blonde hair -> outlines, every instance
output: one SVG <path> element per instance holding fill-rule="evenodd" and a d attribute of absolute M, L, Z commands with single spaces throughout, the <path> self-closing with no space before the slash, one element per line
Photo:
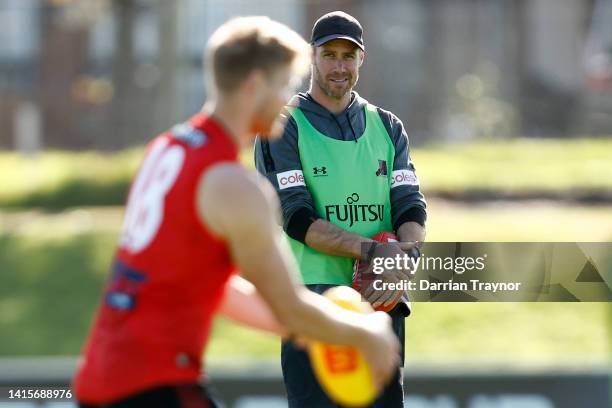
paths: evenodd
<path fill-rule="evenodd" d="M 209 87 L 213 85 L 215 89 L 221 92 L 230 92 L 236 89 L 252 71 L 258 69 L 269 75 L 279 67 L 290 65 L 294 73 L 301 76 L 308 72 L 310 63 L 310 47 L 300 35 L 285 25 L 263 16 L 236 17 L 225 23 L 216 30 L 208 41 L 204 56 L 204 64 L 206 68 L 206 77 Z"/>

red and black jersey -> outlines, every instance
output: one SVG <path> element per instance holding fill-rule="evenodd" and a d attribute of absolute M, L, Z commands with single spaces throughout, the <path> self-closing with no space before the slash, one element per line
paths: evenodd
<path fill-rule="evenodd" d="M 195 382 L 201 377 L 201 358 L 208 339 L 213 316 L 223 296 L 225 284 L 235 270 L 225 243 L 212 235 L 196 212 L 196 189 L 202 174 L 219 162 L 237 162 L 237 147 L 220 125 L 200 112 L 188 121 L 157 137 L 149 144 L 145 158 L 130 190 L 123 229 L 108 283 L 75 379 L 75 393 L 80 402 L 105 403 L 156 385 Z"/>

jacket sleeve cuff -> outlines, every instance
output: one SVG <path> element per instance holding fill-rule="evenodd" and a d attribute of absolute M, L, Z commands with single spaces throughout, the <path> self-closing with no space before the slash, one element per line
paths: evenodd
<path fill-rule="evenodd" d="M 396 232 L 400 226 L 406 222 L 415 222 L 424 227 L 427 216 L 425 209 L 421 207 L 416 206 L 410 208 L 405 211 L 399 216 L 395 222 L 393 227 Z"/>
<path fill-rule="evenodd" d="M 287 224 L 286 232 L 289 236 L 295 240 L 305 244 L 305 238 L 308 230 L 311 224 L 319 218 L 313 211 L 306 207 L 302 207 L 295 211 L 291 216 Z"/>

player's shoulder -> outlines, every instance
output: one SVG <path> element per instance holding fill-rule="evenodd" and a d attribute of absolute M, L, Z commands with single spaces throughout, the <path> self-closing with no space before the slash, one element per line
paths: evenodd
<path fill-rule="evenodd" d="M 202 128 L 195 125 L 190 121 L 186 121 L 175 125 L 169 130 L 169 133 L 176 141 L 181 142 L 187 147 L 194 149 L 200 148 L 209 142 L 210 137 L 205 132 Z"/>
<path fill-rule="evenodd" d="M 177 143 L 180 143 L 190 150 L 196 152 L 205 151 L 209 153 L 214 152 L 221 154 L 226 151 L 235 153 L 237 149 L 229 134 L 224 130 L 222 126 L 209 116 L 202 112 L 199 112 L 187 120 L 172 126 L 168 132 Z"/>
<path fill-rule="evenodd" d="M 265 221 L 271 210 L 278 205 L 275 192 L 269 182 L 257 173 L 243 167 L 237 163 L 226 162 L 214 165 L 202 175 L 198 187 L 197 201 L 199 212 L 202 218 L 212 230 L 222 236 L 226 236 L 233 231 L 241 230 L 255 226 Z"/>
<path fill-rule="evenodd" d="M 207 116 L 202 113 L 198 113 L 187 120 L 171 127 L 166 133 L 172 143 L 181 146 L 184 150 L 186 155 L 185 162 L 185 171 L 188 172 L 198 178 L 201 173 L 206 173 L 210 167 L 218 163 L 227 162 L 236 162 L 238 158 L 238 150 L 236 145 L 226 133 Z"/>
<path fill-rule="evenodd" d="M 406 140 L 405 133 L 405 129 L 402 121 L 391 111 L 375 105 L 370 105 L 377 111 L 378 115 L 386 130 L 393 144 L 397 148 L 405 144 Z"/>
<path fill-rule="evenodd" d="M 210 167 L 206 173 L 202 176 L 200 184 L 202 189 L 202 193 L 225 203 L 225 205 L 232 206 L 236 205 L 241 206 L 248 202 L 253 203 L 262 200 L 268 201 L 275 193 L 269 182 L 259 174 L 251 170 L 247 169 L 238 163 L 226 162 L 221 162 Z"/>
<path fill-rule="evenodd" d="M 394 127 L 393 126 L 398 124 L 402 125 L 402 123 L 398 116 L 397 116 L 392 112 L 389 110 L 379 106 L 373 105 L 372 105 L 378 113 L 383 121 L 388 123 L 390 127 Z"/>

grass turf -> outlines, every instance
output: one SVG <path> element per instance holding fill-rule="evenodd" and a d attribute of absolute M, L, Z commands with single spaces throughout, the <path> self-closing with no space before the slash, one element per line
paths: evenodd
<path fill-rule="evenodd" d="M 508 195 L 527 195 L 586 196 L 590 195 L 612 197 L 612 168 L 610 162 L 612 155 L 612 138 L 586 139 L 567 140 L 557 139 L 518 139 L 460 144 L 431 145 L 412 149 L 411 155 L 416 165 L 424 192 L 428 195 L 446 195 L 485 194 L 489 197 Z M 35 157 L 24 157 L 10 152 L 0 152 L 0 207 L 32 208 L 39 207 L 58 209 L 74 206 L 93 205 L 119 205 L 123 204 L 131 177 L 137 168 L 143 152 L 140 147 L 115 153 L 73 152 L 45 152 Z M 253 155 L 250 150 L 241 155 L 242 162 L 249 166 L 253 166 Z"/>
<path fill-rule="evenodd" d="M 32 211 L 26 212 L 0 212 L 0 268 L 3 283 L 0 287 L 0 355 L 65 355 L 79 352 L 101 292 L 121 221 L 122 208 L 88 208 L 52 213 Z M 415 314 L 407 320 L 408 360 L 496 357 L 517 361 L 564 362 L 606 361 L 610 355 L 610 340 L 611 306 L 605 303 L 515 303 L 459 304 L 415 303 Z M 539 240 L 574 241 L 579 230 L 581 240 L 597 240 L 611 236 L 604 232 L 612 223 L 612 207 L 595 208 L 534 203 L 517 208 L 515 203 L 502 215 L 497 207 L 462 205 L 430 199 L 429 240 Z M 209 350 L 209 357 L 248 357 L 277 356 L 279 347 L 276 338 L 239 327 L 222 319 L 217 319 Z"/>
<path fill-rule="evenodd" d="M 520 139 L 462 144 L 436 145 L 415 149 L 412 153 L 425 192 L 430 191 L 459 192 L 466 189 L 475 190 L 491 190 L 501 192 L 566 192 L 574 190 L 588 190 L 597 191 L 610 190 L 612 186 L 612 138 L 592 139 Z"/>

